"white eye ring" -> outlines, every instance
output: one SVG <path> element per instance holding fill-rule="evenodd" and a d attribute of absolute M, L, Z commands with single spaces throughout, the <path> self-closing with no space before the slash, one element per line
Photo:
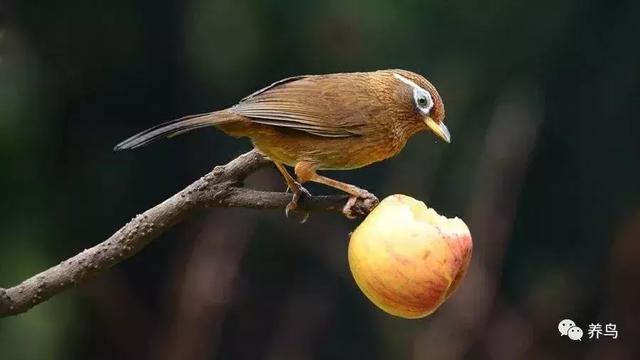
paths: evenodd
<path fill-rule="evenodd" d="M 428 92 L 421 88 L 415 88 L 414 86 L 413 93 L 414 101 L 416 106 L 421 112 L 425 114 L 429 114 L 433 106 L 433 100 L 431 96 Z"/>
<path fill-rule="evenodd" d="M 413 93 L 414 101 L 415 105 L 420 112 L 428 116 L 434 105 L 434 103 L 430 93 L 416 84 L 416 83 L 408 79 L 401 75 L 394 73 L 393 75 L 399 80 L 408 85 L 413 89 Z"/>

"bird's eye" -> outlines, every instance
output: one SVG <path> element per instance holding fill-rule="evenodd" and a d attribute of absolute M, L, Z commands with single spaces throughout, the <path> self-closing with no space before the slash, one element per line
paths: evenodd
<path fill-rule="evenodd" d="M 414 92 L 414 100 L 416 105 L 419 109 L 421 111 L 426 113 L 430 111 L 432 106 L 433 106 L 433 102 L 429 93 L 421 89 L 415 89 Z"/>

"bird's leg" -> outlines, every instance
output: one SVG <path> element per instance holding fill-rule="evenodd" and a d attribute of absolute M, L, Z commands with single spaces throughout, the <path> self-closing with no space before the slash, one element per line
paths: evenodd
<path fill-rule="evenodd" d="M 297 181 L 292 177 L 286 169 L 283 164 L 274 161 L 275 166 L 282 175 L 287 185 L 288 189 L 292 191 L 293 195 L 292 199 L 286 207 L 285 210 L 285 214 L 288 218 L 290 212 L 295 210 L 298 206 L 298 202 L 301 196 L 311 196 L 311 194 Z M 301 222 L 304 223 L 308 219 L 309 213 L 305 211 L 305 216 Z"/>
<path fill-rule="evenodd" d="M 298 162 L 295 167 L 295 172 L 300 183 L 310 181 L 326 185 L 335 188 L 344 192 L 351 196 L 343 208 L 343 214 L 349 218 L 355 218 L 352 209 L 353 206 L 359 198 L 370 200 L 376 203 L 379 201 L 374 195 L 367 191 L 356 186 L 342 182 L 317 174 L 315 169 L 311 163 L 305 162 Z"/>

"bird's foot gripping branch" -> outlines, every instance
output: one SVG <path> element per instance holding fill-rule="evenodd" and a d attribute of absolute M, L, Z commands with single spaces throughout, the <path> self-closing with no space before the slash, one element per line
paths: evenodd
<path fill-rule="evenodd" d="M 342 212 L 347 218 L 354 219 L 363 215 L 361 210 L 362 204 L 367 209 L 371 208 L 372 209 L 378 205 L 379 201 L 377 197 L 371 193 L 363 190 L 363 192 L 358 196 L 353 196 L 349 198 L 342 210 Z"/>
<path fill-rule="evenodd" d="M 206 208 L 219 207 L 223 208 L 284 209 L 291 200 L 291 193 L 260 191 L 246 188 L 242 185 L 245 178 L 256 171 L 272 164 L 270 160 L 257 151 L 253 150 L 212 171 L 166 200 L 138 215 L 103 242 L 85 250 L 74 256 L 10 288 L 0 288 L 0 318 L 22 313 L 63 291 L 81 284 L 103 273 L 113 266 L 136 254 L 153 240 L 195 211 Z M 298 211 L 329 211 L 343 213 L 345 206 L 349 205 L 349 216 L 367 216 L 378 203 L 376 196 L 350 199 L 349 195 L 331 195 L 327 196 L 305 196 L 298 200 Z"/>

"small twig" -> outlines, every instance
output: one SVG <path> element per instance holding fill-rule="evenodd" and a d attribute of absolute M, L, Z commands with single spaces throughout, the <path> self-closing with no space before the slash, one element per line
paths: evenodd
<path fill-rule="evenodd" d="M 90 248 L 24 281 L 19 285 L 6 289 L 0 288 L 0 317 L 15 315 L 26 311 L 38 304 L 67 289 L 78 285 L 101 274 L 113 266 L 134 255 L 156 238 L 196 210 L 212 207 L 232 207 L 262 209 L 284 208 L 291 199 L 291 194 L 279 192 L 258 191 L 242 187 L 244 179 L 254 172 L 271 164 L 270 160 L 263 156 L 255 149 L 222 166 L 218 166 L 214 170 L 163 202 L 135 217 L 105 241 Z M 320 210 L 341 212 L 348 199 L 345 195 L 304 197 L 299 201 L 298 209 L 306 211 L 316 211 Z M 362 216 L 368 214 L 377 204 L 377 199 L 358 200 L 352 208 L 352 212 Z"/>

